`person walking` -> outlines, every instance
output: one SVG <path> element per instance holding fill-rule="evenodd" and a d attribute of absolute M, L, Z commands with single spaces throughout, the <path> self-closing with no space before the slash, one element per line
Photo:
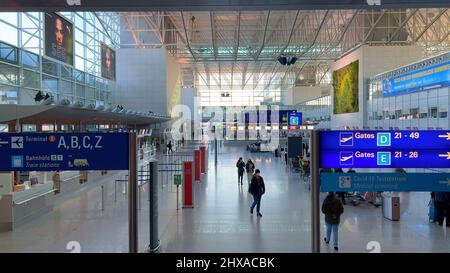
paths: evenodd
<path fill-rule="evenodd" d="M 338 227 L 340 223 L 340 217 L 344 211 L 344 208 L 341 201 L 335 196 L 334 192 L 329 192 L 322 205 L 321 209 L 323 214 L 325 214 L 326 232 L 326 236 L 324 240 L 326 244 L 330 244 L 329 243 L 331 237 L 331 233 L 333 233 L 334 244 L 334 248 L 337 252 L 338 248 Z"/>
<path fill-rule="evenodd" d="M 248 160 L 245 167 L 246 167 L 248 182 L 249 186 L 251 182 L 251 180 L 252 180 L 255 168 L 255 166 L 252 160 L 250 159 L 248 159 Z"/>
<path fill-rule="evenodd" d="M 448 192 L 432 192 L 431 195 L 432 201 L 434 202 L 435 208 L 437 212 L 437 222 L 442 226 L 444 222 L 444 218 L 446 221 L 446 227 L 450 227 L 450 193 Z"/>
<path fill-rule="evenodd" d="M 172 147 L 172 143 L 170 140 L 168 144 L 167 143 L 168 154 L 173 153 Z"/>
<path fill-rule="evenodd" d="M 286 147 L 284 156 L 285 162 L 285 164 L 288 165 L 288 154 L 287 149 Z"/>
<path fill-rule="evenodd" d="M 246 165 L 243 160 L 242 157 L 240 157 L 236 164 L 236 166 L 238 169 L 238 184 L 240 183 L 242 186 L 243 175 L 245 171 L 245 167 Z"/>
<path fill-rule="evenodd" d="M 261 200 L 262 196 L 265 192 L 265 186 L 263 177 L 260 174 L 260 170 L 256 169 L 250 184 L 249 189 L 249 193 L 253 195 L 254 202 L 252 204 L 250 209 L 250 213 L 253 214 L 253 210 L 256 205 L 257 215 L 257 216 L 262 217 L 262 215 L 260 212 Z"/>

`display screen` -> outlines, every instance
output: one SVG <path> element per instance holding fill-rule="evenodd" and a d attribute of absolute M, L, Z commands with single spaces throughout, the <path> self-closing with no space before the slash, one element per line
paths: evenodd
<path fill-rule="evenodd" d="M 101 59 L 102 63 L 101 70 L 102 77 L 112 80 L 116 80 L 115 69 L 116 64 L 115 62 L 116 58 L 115 57 L 115 51 L 111 49 L 111 48 L 104 44 L 101 44 Z"/>
<path fill-rule="evenodd" d="M 384 97 L 394 96 L 398 95 L 402 95 L 425 90 L 432 89 L 440 88 L 450 86 L 450 61 L 445 63 L 418 70 L 413 72 L 406 73 L 395 77 L 383 80 L 382 89 L 382 93 Z"/>
<path fill-rule="evenodd" d="M 74 66 L 73 47 L 74 49 L 73 40 L 73 24 L 68 21 L 62 17 L 55 13 L 45 13 L 45 55 L 70 65 Z"/>
<path fill-rule="evenodd" d="M 359 112 L 358 82 L 359 68 L 359 61 L 355 61 L 346 66 L 335 71 L 333 71 L 333 77 L 334 101 L 333 113 L 336 114 L 350 113 Z"/>
<path fill-rule="evenodd" d="M 292 131 L 293 126 L 294 127 L 296 128 L 294 130 L 298 128 L 302 123 L 302 113 L 298 112 L 292 112 L 288 114 L 290 115 L 289 116 L 288 125 Z"/>

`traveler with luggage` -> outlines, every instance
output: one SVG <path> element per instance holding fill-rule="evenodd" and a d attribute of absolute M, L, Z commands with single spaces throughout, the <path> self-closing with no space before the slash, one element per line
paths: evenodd
<path fill-rule="evenodd" d="M 329 192 L 322 205 L 321 211 L 325 214 L 326 232 L 326 236 L 324 239 L 325 243 L 328 244 L 331 238 L 331 233 L 333 233 L 334 248 L 337 252 L 338 248 L 338 227 L 340 223 L 340 217 L 344 211 L 344 208 L 341 201 L 335 196 L 334 192 Z"/>
<path fill-rule="evenodd" d="M 249 193 L 253 195 L 254 201 L 250 209 L 250 213 L 253 214 L 253 210 L 256 205 L 257 212 L 257 216 L 262 217 L 262 215 L 260 212 L 261 199 L 263 194 L 265 193 L 265 187 L 264 180 L 262 176 L 260 176 L 260 170 L 256 169 L 249 187 Z"/>

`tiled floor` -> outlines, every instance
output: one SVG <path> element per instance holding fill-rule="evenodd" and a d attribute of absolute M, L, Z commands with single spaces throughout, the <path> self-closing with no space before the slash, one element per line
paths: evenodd
<path fill-rule="evenodd" d="M 243 146 L 226 144 L 219 152 L 217 169 L 214 165 L 214 155 L 210 154 L 209 171 L 201 183 L 195 183 L 195 208 L 176 210 L 176 188 L 166 179 L 160 181 L 159 204 L 159 228 L 162 245 L 161 252 L 309 252 L 311 248 L 310 243 L 310 193 L 307 184 L 299 180 L 299 174 L 293 173 L 277 159 L 267 153 L 248 154 Z M 0 233 L 0 252 L 70 252 L 66 248 L 68 241 L 80 241 L 82 252 L 128 252 L 128 214 L 126 195 L 120 194 L 117 203 L 113 199 L 113 183 L 107 187 L 108 195 L 104 212 L 100 208 L 100 189 L 95 189 L 60 203 L 53 212 L 20 227 L 13 232 Z M 429 223 L 427 219 L 429 193 L 402 193 L 401 198 L 401 219 L 398 223 L 382 218 L 381 209 L 370 205 L 346 206 L 340 229 L 339 237 L 340 252 L 369 252 L 366 248 L 370 241 L 380 242 L 381 252 L 450 252 L 450 229 Z M 235 164 L 239 156 L 252 157 L 266 182 L 266 193 L 262 200 L 262 218 L 250 215 L 249 208 L 253 198 L 247 193 L 248 187 L 245 181 L 242 187 L 237 185 L 237 173 Z M 142 192 L 142 208 L 139 212 L 139 249 L 144 252 L 149 242 L 147 192 Z M 335 251 L 322 244 L 322 252 Z"/>

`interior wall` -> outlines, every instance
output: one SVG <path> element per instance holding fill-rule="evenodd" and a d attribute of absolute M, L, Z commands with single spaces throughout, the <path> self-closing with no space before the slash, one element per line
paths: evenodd
<path fill-rule="evenodd" d="M 364 114 L 366 109 L 366 103 L 367 99 L 369 78 L 376 75 L 405 65 L 423 59 L 423 49 L 418 46 L 366 46 L 361 47 L 340 59 L 333 64 L 330 69 L 331 73 L 359 59 L 358 86 L 359 112 L 342 114 L 333 114 L 334 94 L 334 90 L 331 90 L 331 129 L 341 129 L 346 126 L 363 128 L 368 123 Z"/>
<path fill-rule="evenodd" d="M 147 49 L 141 48 L 122 48 L 117 50 L 117 76 L 116 87 L 113 92 L 114 96 L 114 104 L 119 104 L 128 109 L 146 112 L 150 111 L 161 114 L 167 114 L 168 105 L 167 70 L 168 64 L 166 61 L 166 51 L 162 48 L 151 48 Z"/>

